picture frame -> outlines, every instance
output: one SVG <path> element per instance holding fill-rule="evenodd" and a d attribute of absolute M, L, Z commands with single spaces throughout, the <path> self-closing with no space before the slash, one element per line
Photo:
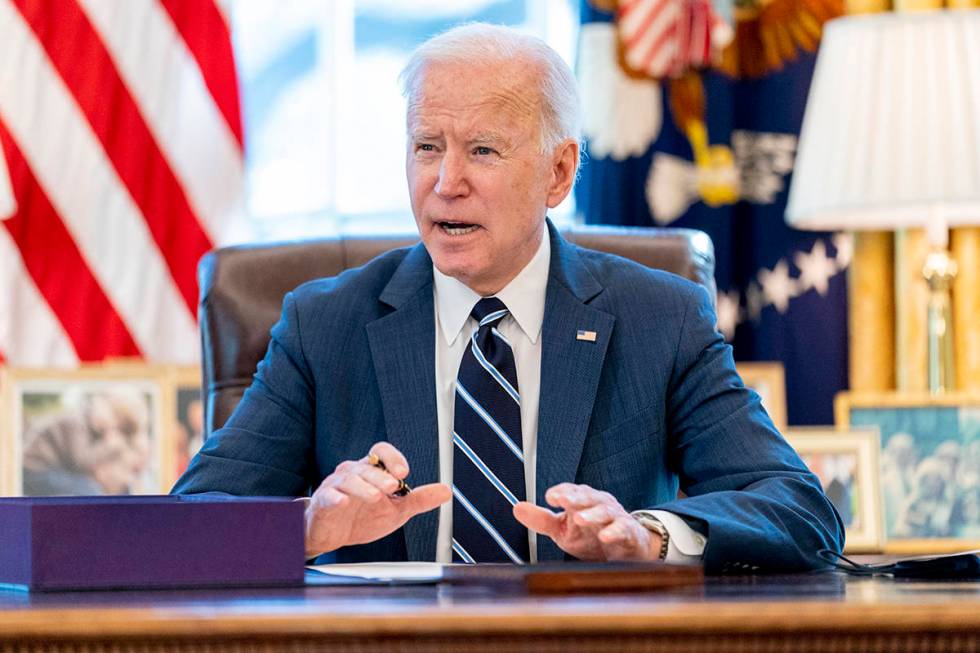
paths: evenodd
<path fill-rule="evenodd" d="M 881 502 L 886 553 L 909 554 L 942 553 L 980 548 L 980 394 L 954 393 L 931 395 L 924 393 L 840 393 L 835 400 L 835 423 L 842 430 L 864 427 L 876 427 L 880 434 L 879 463 Z"/>
<path fill-rule="evenodd" d="M 164 405 L 168 372 L 160 366 L 128 364 L 124 366 L 83 366 L 77 369 L 45 369 L 9 367 L 0 369 L 0 459 L 3 463 L 3 494 L 9 496 L 124 494 L 159 494 L 168 490 L 164 471 L 172 465 Z"/>
<path fill-rule="evenodd" d="M 844 523 L 846 536 L 844 552 L 849 553 L 875 553 L 882 550 L 884 543 L 878 468 L 879 434 L 875 428 L 846 431 L 816 427 L 796 427 L 785 432 L 785 436 L 807 465 L 818 477 L 825 493 L 837 509 Z"/>
<path fill-rule="evenodd" d="M 779 362 L 766 361 L 764 362 L 736 362 L 736 369 L 746 386 L 755 391 L 760 396 L 763 405 L 776 426 L 781 432 L 787 429 L 787 407 L 785 383 L 785 374 L 783 364 Z"/>
<path fill-rule="evenodd" d="M 0 497 L 10 496 L 11 490 L 14 465 L 12 458 L 14 448 L 12 438 L 4 426 L 6 420 L 7 410 L 5 398 L 5 390 L 8 383 L 6 378 L 7 374 L 5 365 L 0 364 Z"/>

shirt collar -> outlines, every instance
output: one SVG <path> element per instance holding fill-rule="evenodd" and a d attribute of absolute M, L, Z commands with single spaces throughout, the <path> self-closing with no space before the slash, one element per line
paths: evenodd
<path fill-rule="evenodd" d="M 530 261 L 511 282 L 495 295 L 506 305 L 517 324 L 532 343 L 536 344 L 542 327 L 551 250 L 549 232 L 545 229 L 538 249 Z M 482 297 L 457 279 L 445 275 L 433 266 L 435 300 L 440 327 L 447 345 L 452 345 L 460 334 L 473 308 Z"/>

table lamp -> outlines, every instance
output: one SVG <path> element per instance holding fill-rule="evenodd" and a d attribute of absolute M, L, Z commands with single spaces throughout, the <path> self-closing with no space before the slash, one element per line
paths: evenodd
<path fill-rule="evenodd" d="M 881 14 L 843 17 L 826 24 L 807 102 L 786 213 L 787 223 L 794 228 L 818 230 L 892 230 L 924 226 L 931 251 L 923 271 L 930 288 L 928 325 L 929 387 L 933 394 L 953 389 L 954 368 L 950 289 L 957 265 L 948 252 L 948 227 L 980 224 L 980 10 L 940 10 L 927 12 Z"/>

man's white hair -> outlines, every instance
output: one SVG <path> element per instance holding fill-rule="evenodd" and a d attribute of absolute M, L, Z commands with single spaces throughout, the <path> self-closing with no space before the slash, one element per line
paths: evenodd
<path fill-rule="evenodd" d="M 399 76 L 402 86 L 402 92 L 411 107 L 414 101 L 426 67 L 431 64 L 448 63 L 480 63 L 513 60 L 526 60 L 541 67 L 539 94 L 542 108 L 541 123 L 541 150 L 548 153 L 568 138 L 580 141 L 581 120 L 578 87 L 571 69 L 557 53 L 541 39 L 504 26 L 481 23 L 469 23 L 452 28 L 428 40 L 416 49 Z"/>

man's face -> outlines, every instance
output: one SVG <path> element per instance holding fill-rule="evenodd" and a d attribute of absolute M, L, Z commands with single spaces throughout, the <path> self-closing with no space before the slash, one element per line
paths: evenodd
<path fill-rule="evenodd" d="M 519 61 L 502 64 L 439 64 L 426 67 L 420 86 L 408 109 L 408 146 L 406 167 L 413 212 L 422 239 L 436 267 L 484 296 L 501 290 L 531 260 L 542 239 L 546 211 L 564 199 L 570 189 L 579 150 L 572 141 L 543 156 L 540 147 L 540 105 L 535 68 Z"/>

